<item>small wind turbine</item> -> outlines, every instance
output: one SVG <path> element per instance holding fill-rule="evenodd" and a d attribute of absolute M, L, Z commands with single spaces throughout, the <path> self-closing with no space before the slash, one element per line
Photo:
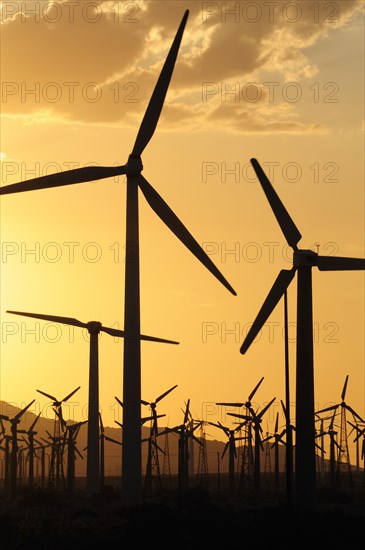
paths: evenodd
<path fill-rule="evenodd" d="M 279 495 L 280 481 L 280 473 L 279 450 L 279 445 L 280 443 L 284 444 L 282 438 L 285 433 L 285 428 L 279 433 L 279 414 L 277 411 L 274 430 L 273 434 L 269 434 L 261 441 L 262 443 L 270 441 L 272 439 L 274 440 L 271 446 L 271 449 L 274 448 L 274 483 L 275 491 L 276 495 Z"/>
<path fill-rule="evenodd" d="M 195 239 L 160 195 L 142 175 L 143 166 L 141 156 L 153 135 L 158 123 L 172 75 L 189 13 L 186 9 L 162 69 L 143 118 L 131 153 L 125 165 L 116 167 L 87 167 L 63 172 L 1 187 L 0 195 L 42 189 L 98 180 L 124 174 L 127 178 L 125 287 L 124 320 L 124 329 L 127 337 L 124 345 L 123 376 L 124 426 L 123 435 L 122 486 L 123 501 L 127 505 L 135 505 L 141 503 L 142 491 L 141 429 L 140 419 L 141 377 L 140 323 L 139 231 L 138 189 L 140 189 L 151 208 L 186 247 L 232 294 L 236 295 L 235 291 Z"/>
<path fill-rule="evenodd" d="M 26 430 L 18 430 L 18 425 L 22 416 L 29 408 L 33 404 L 35 400 L 32 400 L 27 406 L 22 409 L 12 418 L 6 415 L 0 415 L 0 418 L 9 421 L 11 424 L 11 431 L 12 439 L 11 437 L 12 447 L 11 453 L 10 472 L 10 496 L 14 499 L 16 495 L 17 483 L 17 471 L 18 449 L 18 433 L 26 433 Z"/>
<path fill-rule="evenodd" d="M 289 245 L 293 250 L 293 267 L 289 270 L 281 270 L 240 349 L 241 354 L 246 353 L 251 344 L 283 295 L 297 273 L 297 289 L 296 390 L 296 450 L 295 457 L 296 495 L 298 503 L 307 507 L 311 508 L 315 505 L 316 483 L 314 405 L 313 339 L 312 282 L 312 268 L 317 266 L 320 271 L 355 270 L 365 270 L 365 260 L 360 258 L 354 258 L 327 256 L 322 256 L 310 250 L 304 250 L 298 249 L 297 245 L 302 236 L 284 206 L 256 158 L 250 160 L 281 229 Z"/>
<path fill-rule="evenodd" d="M 337 463 L 337 471 L 338 481 L 340 481 L 341 475 L 344 472 L 341 472 L 343 466 L 347 466 L 347 472 L 351 479 L 351 468 L 348 445 L 347 426 L 346 411 L 350 412 L 353 416 L 353 418 L 361 422 L 365 422 L 359 415 L 345 400 L 349 375 L 346 376 L 341 395 L 341 402 L 323 409 L 317 411 L 317 415 L 334 410 L 334 415 L 340 407 L 341 418 L 340 423 L 340 436 L 339 451 Z"/>
<path fill-rule="evenodd" d="M 239 433 L 244 423 L 239 423 L 236 428 L 231 429 L 223 425 L 219 421 L 217 424 L 212 422 L 207 422 L 211 425 L 219 428 L 223 430 L 228 439 L 227 443 L 226 443 L 222 453 L 221 458 L 222 460 L 228 449 L 228 456 L 229 494 L 231 496 L 233 496 L 235 492 L 235 459 L 237 458 L 236 441 L 244 439 L 244 437 L 236 437 L 236 433 Z"/>
<path fill-rule="evenodd" d="M 55 481 L 56 490 L 58 489 L 62 478 L 63 481 L 63 451 L 60 431 L 63 430 L 63 425 L 62 404 L 70 399 L 80 388 L 79 386 L 61 400 L 58 400 L 56 397 L 41 390 L 35 390 L 38 392 L 52 400 L 52 405 L 55 412 L 54 429 L 53 436 L 49 435 L 52 441 L 52 447 L 50 468 L 49 475 L 49 481 Z"/>
<path fill-rule="evenodd" d="M 90 336 L 89 363 L 89 394 L 88 405 L 87 460 L 87 494 L 90 496 L 100 490 L 99 446 L 99 339 L 100 331 L 112 336 L 125 338 L 125 332 L 121 330 L 103 326 L 99 321 L 92 321 L 85 323 L 73 318 L 61 316 L 47 315 L 35 313 L 29 313 L 7 310 L 8 313 L 60 323 L 87 329 Z M 178 342 L 172 341 L 150 336 L 140 335 L 140 339 L 150 341 L 163 343 L 178 344 Z"/>
<path fill-rule="evenodd" d="M 254 428 L 255 438 L 255 442 L 254 447 L 255 451 L 254 470 L 254 485 L 256 495 L 260 492 L 261 479 L 260 456 L 260 452 L 262 448 L 261 437 L 261 433 L 262 429 L 261 427 L 262 417 L 276 399 L 275 396 L 261 411 L 257 413 L 253 411 L 253 414 L 249 415 L 244 415 L 236 413 L 226 413 L 230 416 L 238 418 L 243 419 L 248 422 L 252 422 Z"/>
<path fill-rule="evenodd" d="M 157 397 L 155 401 L 149 402 L 141 399 L 142 404 L 150 407 L 152 417 L 150 430 L 150 434 L 148 438 L 148 449 L 145 482 L 145 493 L 150 494 L 152 491 L 152 485 L 154 481 L 158 483 L 158 489 L 161 490 L 161 482 L 160 467 L 158 455 L 158 451 L 161 450 L 164 455 L 164 451 L 157 445 L 158 429 L 158 425 L 157 404 L 174 389 L 178 386 L 175 385 Z"/>
<path fill-rule="evenodd" d="M 30 488 L 32 488 L 34 483 L 34 458 L 35 454 L 34 445 L 34 436 L 38 433 L 34 429 L 36 424 L 40 417 L 40 412 L 26 432 L 28 437 L 29 455 L 28 453 L 29 460 L 29 464 L 28 483 Z"/>

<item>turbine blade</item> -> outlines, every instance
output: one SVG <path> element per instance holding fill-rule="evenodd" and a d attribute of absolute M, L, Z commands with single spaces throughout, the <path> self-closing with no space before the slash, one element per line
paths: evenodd
<path fill-rule="evenodd" d="M 257 160 L 253 158 L 251 162 L 267 198 L 284 235 L 288 243 L 293 249 L 297 248 L 297 243 L 301 240 L 302 236 L 298 229 L 291 218 L 266 175 Z"/>
<path fill-rule="evenodd" d="M 233 295 L 237 294 L 195 239 L 167 204 L 157 192 L 141 174 L 138 181 L 141 190 L 150 206 L 165 224 L 190 251 Z"/>
<path fill-rule="evenodd" d="M 365 259 L 359 258 L 352 258 L 332 256 L 317 256 L 317 266 L 319 270 L 324 271 L 350 270 L 365 270 Z"/>
<path fill-rule="evenodd" d="M 73 184 L 81 183 L 108 178 L 126 173 L 126 166 L 110 167 L 89 166 L 40 177 L 0 187 L 0 195 L 11 194 L 15 193 L 63 186 Z"/>
<path fill-rule="evenodd" d="M 347 375 L 345 381 L 343 389 L 341 395 L 341 400 L 344 401 L 345 401 L 346 390 L 347 388 L 348 381 L 349 375 Z"/>
<path fill-rule="evenodd" d="M 21 417 L 29 408 L 35 401 L 35 399 L 33 399 L 28 405 L 21 410 L 14 416 L 13 421 L 16 420 L 20 419 Z"/>
<path fill-rule="evenodd" d="M 37 389 L 36 391 L 51 399 L 52 401 L 57 402 L 57 399 L 53 396 L 47 393 Z"/>
<path fill-rule="evenodd" d="M 363 419 L 355 412 L 353 408 L 346 404 L 345 406 L 348 411 L 352 413 L 354 417 L 355 417 L 359 420 L 361 421 L 359 422 L 365 422 L 364 419 Z"/>
<path fill-rule="evenodd" d="M 189 418 L 189 410 L 190 404 L 190 400 L 189 398 L 186 404 L 186 408 L 184 416 L 184 424 L 186 424 Z"/>
<path fill-rule="evenodd" d="M 251 393 L 248 398 L 248 400 L 250 403 L 252 399 L 262 382 L 264 378 L 263 376 L 261 379 L 255 387 Z"/>
<path fill-rule="evenodd" d="M 277 412 L 276 417 L 274 432 L 277 433 L 278 429 L 278 423 L 279 415 Z"/>
<path fill-rule="evenodd" d="M 145 402 L 142 398 L 141 401 L 140 399 L 141 403 L 147 406 L 151 404 L 150 403 L 146 401 Z"/>
<path fill-rule="evenodd" d="M 123 408 L 123 404 L 121 400 L 116 396 L 115 397 L 116 401 L 119 403 L 122 408 Z"/>
<path fill-rule="evenodd" d="M 84 458 L 76 446 L 75 445 L 74 449 L 76 453 L 77 453 L 82 460 L 84 460 Z"/>
<path fill-rule="evenodd" d="M 246 415 L 235 413 L 227 413 L 227 415 L 232 416 L 236 418 L 240 418 L 244 419 L 248 421 L 251 420 L 251 417 Z"/>
<path fill-rule="evenodd" d="M 339 405 L 337 404 L 332 406 L 331 406 L 318 411 L 317 410 L 317 414 L 321 414 L 321 413 L 333 410 L 336 411 Z"/>
<path fill-rule="evenodd" d="M 63 402 L 67 401 L 71 396 L 79 390 L 81 386 L 78 387 L 71 392 L 70 394 L 65 397 L 62 401 Z"/>
<path fill-rule="evenodd" d="M 35 420 L 34 420 L 29 429 L 28 432 L 32 432 L 32 431 L 34 428 L 39 418 L 41 413 L 39 413 L 38 416 L 36 416 Z"/>
<path fill-rule="evenodd" d="M 155 402 L 156 404 L 167 395 L 174 389 L 178 386 L 176 385 L 175 385 L 165 392 L 158 397 L 157 397 Z"/>
<path fill-rule="evenodd" d="M 121 445 L 122 445 L 122 442 L 120 442 L 108 436 L 105 436 L 105 439 L 116 444 Z"/>
<path fill-rule="evenodd" d="M 180 45 L 190 10 L 186 10 L 183 17 L 169 52 L 151 97 L 134 144 L 132 155 L 140 157 L 145 148 L 149 142 L 155 131 L 163 106 L 174 68 Z"/>
<path fill-rule="evenodd" d="M 276 398 L 275 396 L 260 412 L 257 416 L 257 419 L 261 419 L 262 417 L 275 400 Z"/>
<path fill-rule="evenodd" d="M 224 449 L 221 456 L 221 458 L 222 460 L 229 446 L 229 442 L 228 441 L 225 445 Z"/>
<path fill-rule="evenodd" d="M 296 266 L 290 270 L 281 270 L 255 320 L 252 326 L 248 332 L 244 341 L 240 349 L 241 354 L 244 354 L 248 349 L 251 344 L 274 309 L 295 275 L 296 269 Z"/>
<path fill-rule="evenodd" d="M 143 335 L 141 333 L 140 338 L 140 339 L 144 341 L 151 341 L 155 342 L 173 344 L 177 345 L 180 343 L 178 342 L 160 338 Z M 101 327 L 101 329 L 100 330 L 112 336 L 125 338 L 125 332 L 121 330 L 107 327 Z"/>
<path fill-rule="evenodd" d="M 74 318 L 59 316 L 47 315 L 35 313 L 30 313 L 8 310 L 5 312 L 9 313 L 34 318 L 60 323 L 71 325 L 83 328 L 87 327 L 87 325 L 78 320 Z"/>
<path fill-rule="evenodd" d="M 179 342 L 161 338 L 148 336 L 144 335 L 141 334 L 140 337 L 141 340 L 146 341 L 156 342 L 163 343 L 178 345 L 179 345 Z"/>
<path fill-rule="evenodd" d="M 240 407 L 244 406 L 244 403 L 233 403 L 221 402 L 217 402 L 216 405 L 223 406 Z"/>
<path fill-rule="evenodd" d="M 104 428 L 101 414 L 99 411 L 99 420 L 101 433 L 104 433 Z"/>

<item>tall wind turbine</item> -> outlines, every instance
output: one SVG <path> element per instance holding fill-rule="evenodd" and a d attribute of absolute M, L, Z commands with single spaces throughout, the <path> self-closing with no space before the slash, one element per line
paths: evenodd
<path fill-rule="evenodd" d="M 315 452 L 313 344 L 312 275 L 312 268 L 317 266 L 320 271 L 365 270 L 365 259 L 328 256 L 321 256 L 311 250 L 298 249 L 297 245 L 302 236 L 277 194 L 257 160 L 251 158 L 251 162 L 271 207 L 289 246 L 293 249 L 293 267 L 289 270 L 281 270 L 240 349 L 242 354 L 246 353 L 251 344 L 297 273 L 297 328 L 296 351 L 296 457 L 295 473 L 296 477 L 296 495 L 298 503 L 310 508 L 314 506 L 316 489 Z"/>
<path fill-rule="evenodd" d="M 170 82 L 189 13 L 186 9 L 162 69 L 143 118 L 131 153 L 125 165 L 116 167 L 87 167 L 55 174 L 1 187 L 0 195 L 67 185 L 102 179 L 124 174 L 127 179 L 125 290 L 124 317 L 124 328 L 127 339 L 124 346 L 123 375 L 124 426 L 123 435 L 122 482 L 123 501 L 127 505 L 140 504 L 142 495 L 141 426 L 140 422 L 141 404 L 140 304 L 138 189 L 140 189 L 151 208 L 177 237 L 190 251 L 234 296 L 236 293 L 199 244 L 159 194 L 142 175 L 143 166 L 141 156 L 152 137 L 157 126 Z"/>
<path fill-rule="evenodd" d="M 88 407 L 87 458 L 87 494 L 90 496 L 95 493 L 100 491 L 99 444 L 99 339 L 100 331 L 115 337 L 125 337 L 124 331 L 103 326 L 99 321 L 91 321 L 87 323 L 82 322 L 74 318 L 40 314 L 36 313 L 29 313 L 7 310 L 8 313 L 60 323 L 87 329 L 90 336 L 89 367 L 89 384 Z M 178 342 L 142 335 L 139 337 L 143 340 L 166 343 L 176 344 Z"/>

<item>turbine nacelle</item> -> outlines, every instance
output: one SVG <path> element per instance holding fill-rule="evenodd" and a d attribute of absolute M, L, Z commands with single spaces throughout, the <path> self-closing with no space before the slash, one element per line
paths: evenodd
<path fill-rule="evenodd" d="M 91 321 L 87 323 L 86 322 L 86 327 L 90 335 L 91 334 L 99 334 L 102 328 L 102 323 L 101 323 L 97 321 Z"/>
<path fill-rule="evenodd" d="M 310 267 L 318 265 L 317 257 L 318 259 L 318 254 L 311 250 L 305 250 L 295 249 L 293 256 L 293 267 Z"/>
<path fill-rule="evenodd" d="M 125 167 L 126 169 L 126 175 L 130 177 L 136 177 L 140 175 L 143 169 L 143 166 L 141 158 L 139 155 L 136 155 L 130 154 L 128 160 L 128 161 Z"/>

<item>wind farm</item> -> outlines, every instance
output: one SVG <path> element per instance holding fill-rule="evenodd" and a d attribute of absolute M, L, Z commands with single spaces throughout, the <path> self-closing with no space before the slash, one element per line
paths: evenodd
<path fill-rule="evenodd" d="M 210 505 L 209 525 L 218 510 L 257 527 L 255 512 L 273 511 L 300 528 L 307 513 L 320 513 L 336 506 L 359 519 L 365 511 L 362 439 L 364 424 L 364 224 L 363 155 L 355 110 L 362 88 L 356 86 L 352 102 L 345 83 L 350 73 L 359 85 L 356 61 L 332 65 L 327 45 L 339 45 L 345 34 L 360 52 L 360 3 L 343 5 L 325 43 L 325 27 L 311 25 L 309 11 L 291 27 L 286 19 L 294 13 L 280 10 L 277 22 L 248 25 L 246 5 L 234 17 L 221 2 L 204 7 L 189 1 L 183 6 L 167 0 L 171 11 L 163 11 L 161 2 L 136 2 L 136 12 L 115 13 L 108 2 L 93 3 L 73 21 L 55 21 L 50 51 L 54 52 L 61 28 L 71 40 L 56 56 L 61 87 L 78 78 L 85 97 L 80 102 L 74 85 L 74 101 L 50 101 L 51 85 L 42 85 L 41 71 L 50 83 L 54 64 L 46 55 L 33 74 L 40 83 L 40 101 L 33 102 L 31 75 L 13 47 L 5 50 L 6 95 L 2 150 L 1 227 L 0 510 L 28 508 L 27 522 L 42 502 L 69 503 L 59 517 L 68 522 L 78 506 L 87 514 L 106 525 L 107 509 L 117 538 L 136 527 L 131 517 L 158 509 L 197 510 L 201 519 Z M 47 7 L 36 28 L 29 13 L 12 14 L 2 5 L 4 44 L 13 44 L 9 29 L 16 31 L 23 16 L 29 33 L 41 28 L 48 37 L 49 19 L 65 2 Z M 25 101 L 16 101 L 17 87 L 8 83 L 21 65 L 27 82 Z M 92 60 L 86 62 L 82 52 L 66 55 L 70 45 L 85 32 Z M 91 40 L 91 28 L 106 39 L 105 49 Z M 294 43 L 299 55 L 288 60 L 284 43 Z M 348 115 L 339 119 L 334 97 Z M 202 531 L 190 547 L 203 544 Z M 329 67 L 338 72 L 338 88 Z M 300 33 L 306 20 L 308 35 Z M 279 303 L 284 297 L 284 319 Z M 232 55 L 222 58 L 229 45 Z M 317 18 L 329 17 L 322 9 Z M 337 396 L 345 378 L 340 402 Z"/>

